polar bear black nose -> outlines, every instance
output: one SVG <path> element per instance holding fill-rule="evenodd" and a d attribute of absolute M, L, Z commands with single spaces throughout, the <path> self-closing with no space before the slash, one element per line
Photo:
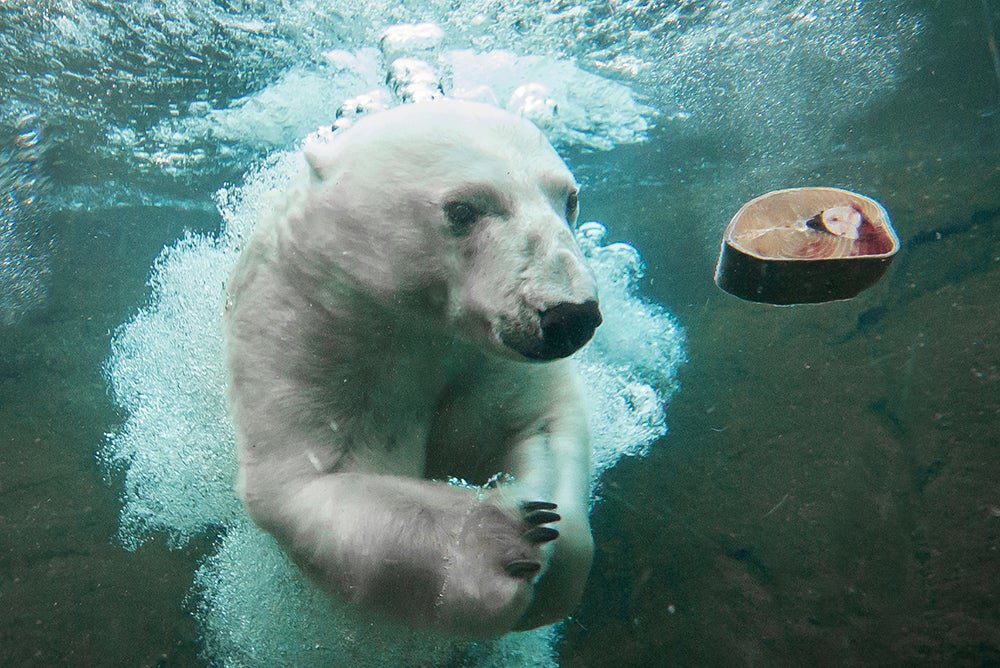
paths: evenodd
<path fill-rule="evenodd" d="M 582 303 L 561 303 L 540 312 L 540 322 L 543 344 L 540 357 L 551 359 L 566 357 L 577 350 L 590 340 L 596 329 L 602 322 L 602 317 L 596 300 L 589 300 Z"/>

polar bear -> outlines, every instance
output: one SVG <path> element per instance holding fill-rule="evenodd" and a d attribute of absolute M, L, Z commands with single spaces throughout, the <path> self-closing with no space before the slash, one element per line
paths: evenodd
<path fill-rule="evenodd" d="M 304 572 L 327 591 L 364 610 L 459 637 L 485 638 L 553 623 L 569 614 L 581 597 L 594 551 L 589 525 L 590 441 L 578 377 L 566 358 L 590 339 L 601 320 L 595 281 L 573 237 L 579 186 L 541 132 L 527 121 L 485 104 L 440 100 L 383 111 L 305 149 L 308 171 L 246 243 L 229 283 L 225 325 L 231 408 L 237 429 L 241 495 L 254 522 L 273 535 Z M 491 484 L 481 489 L 449 483 L 449 479 Z"/>

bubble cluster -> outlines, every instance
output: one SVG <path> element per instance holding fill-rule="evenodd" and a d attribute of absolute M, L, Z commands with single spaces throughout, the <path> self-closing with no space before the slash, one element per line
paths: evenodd
<path fill-rule="evenodd" d="M 568 61 L 542 56 L 523 56 L 504 50 L 485 52 L 442 49 L 432 30 L 433 24 L 390 26 L 380 41 L 381 49 L 333 50 L 324 52 L 321 62 L 292 68 L 270 85 L 221 109 L 199 107 L 180 117 L 165 119 L 146 135 L 160 149 L 144 149 L 140 159 L 164 159 L 164 168 L 174 171 L 187 169 L 206 156 L 201 148 L 207 143 L 226 146 L 249 159 L 253 151 L 286 148 L 317 126 L 348 127 L 357 116 L 378 111 L 397 104 L 427 101 L 444 97 L 489 103 L 525 116 L 544 129 L 553 144 L 607 150 L 617 145 L 643 141 L 652 124 L 653 109 L 637 100 L 630 87 L 583 70 Z M 122 142 L 133 141 L 133 136 L 123 135 Z"/>
<path fill-rule="evenodd" d="M 119 534 L 125 545 L 133 548 L 154 533 L 163 532 L 177 545 L 208 528 L 231 523 L 244 512 L 234 494 L 235 474 L 235 442 L 228 410 L 221 323 L 227 275 L 236 258 L 236 247 L 208 237 L 188 235 L 160 255 L 153 267 L 150 301 L 134 318 L 115 333 L 106 369 L 116 401 L 128 416 L 119 430 L 109 436 L 98 456 L 109 468 L 124 471 L 123 507 Z"/>
<path fill-rule="evenodd" d="M 234 492 L 236 474 L 235 437 L 228 413 L 222 327 L 226 282 L 245 239 L 261 211 L 266 210 L 304 162 L 298 154 L 290 153 L 276 155 L 248 174 L 243 187 L 219 189 L 216 198 L 225 228 L 218 237 L 190 234 L 164 250 L 154 264 L 149 282 L 150 299 L 130 321 L 116 330 L 105 370 L 116 402 L 127 415 L 121 428 L 107 436 L 98 456 L 107 469 L 124 472 L 123 504 L 119 535 L 124 544 L 133 549 L 157 532 L 165 533 L 173 544 L 182 544 L 205 529 L 231 524 L 246 514 Z"/>
<path fill-rule="evenodd" d="M 206 641 L 206 654 L 223 666 L 267 666 L 284 665 L 323 668 L 331 666 L 419 666 L 448 665 L 499 668 L 553 668 L 556 664 L 554 647 L 559 633 L 555 627 L 508 635 L 490 642 L 459 641 L 385 621 L 365 618 L 355 609 L 349 609 L 311 584 L 272 538 L 245 520 L 230 526 L 217 552 L 202 565 L 196 576 L 196 605 Z"/>
<path fill-rule="evenodd" d="M 686 360 L 683 329 L 664 307 L 638 297 L 638 282 L 643 274 L 643 263 L 637 249 L 625 243 L 606 244 L 607 228 L 598 222 L 588 222 L 578 226 L 577 239 L 597 279 L 604 321 L 591 342 L 574 358 L 582 374 L 589 401 L 593 439 L 594 485 L 598 486 L 601 473 L 611 467 L 623 456 L 640 456 L 646 454 L 650 446 L 667 432 L 665 410 L 668 400 L 677 389 L 676 372 Z"/>

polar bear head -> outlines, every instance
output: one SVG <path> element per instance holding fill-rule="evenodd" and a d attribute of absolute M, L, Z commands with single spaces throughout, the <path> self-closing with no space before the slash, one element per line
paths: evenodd
<path fill-rule="evenodd" d="M 586 265 L 572 230 L 577 215 L 578 187 L 571 173 L 540 131 L 528 121 L 487 105 L 453 101 L 438 101 L 400 107 L 368 117 L 325 142 L 315 142 L 305 147 L 313 181 L 304 209 L 290 219 L 288 229 L 297 249 L 316 263 L 329 265 L 379 303 L 418 312 L 407 317 L 430 316 L 467 339 L 477 339 L 497 352 L 516 359 L 547 360 L 568 356 L 589 340 L 601 320 L 594 277 Z"/>

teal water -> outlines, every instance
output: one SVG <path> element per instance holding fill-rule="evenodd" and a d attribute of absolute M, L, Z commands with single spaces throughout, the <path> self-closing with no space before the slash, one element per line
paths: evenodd
<path fill-rule="evenodd" d="M 219 528 L 205 527 L 180 548 L 163 531 L 132 552 L 118 536 L 125 472 L 103 470 L 94 455 L 129 417 L 111 395 L 106 371 L 113 333 L 152 298 L 147 282 L 155 258 L 187 232 L 215 235 L 222 225 L 212 197 L 269 152 L 288 148 L 327 117 L 356 84 L 333 70 L 325 51 L 375 49 L 382 28 L 401 21 L 432 20 L 442 24 L 450 51 L 498 49 L 574 65 L 575 107 L 588 123 L 552 129 L 553 139 L 585 186 L 581 213 L 639 249 L 647 265 L 641 293 L 669 309 L 686 331 L 687 358 L 666 413 L 669 431 L 644 457 L 625 458 L 606 471 L 593 518 L 598 552 L 585 600 L 557 648 L 562 665 L 899 664 L 991 665 L 1000 662 L 1000 588 L 996 581 L 1000 527 L 1000 412 L 997 291 L 1000 266 L 1000 88 L 988 46 L 992 4 L 911 2 L 725 3 L 599 6 L 513 5 L 477 25 L 486 4 L 392 6 L 307 3 L 265 6 L 196 3 L 55 5 L 12 3 L 0 13 L 2 180 L 7 193 L 0 230 L 0 530 L 0 665 L 199 665 L 212 660 L 191 592 L 197 567 L 219 547 Z M 904 250 L 882 283 L 850 302 L 780 309 L 741 302 L 718 291 L 711 281 L 721 231 L 741 202 L 768 190 L 801 185 L 836 185 L 871 195 L 888 207 Z M 602 83 L 575 77 L 580 70 L 627 89 L 636 106 L 624 104 Z M 636 117 L 654 127 L 640 133 Z"/>

